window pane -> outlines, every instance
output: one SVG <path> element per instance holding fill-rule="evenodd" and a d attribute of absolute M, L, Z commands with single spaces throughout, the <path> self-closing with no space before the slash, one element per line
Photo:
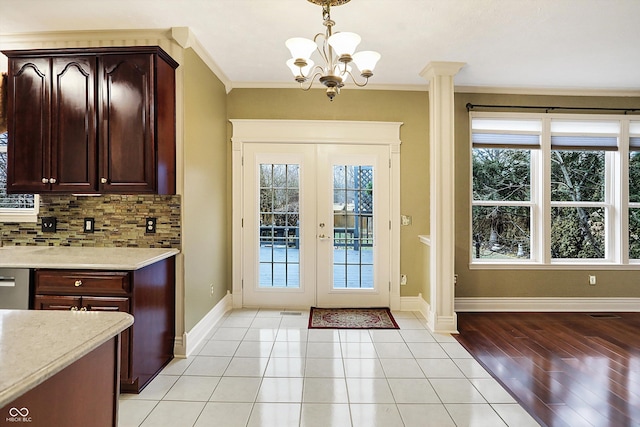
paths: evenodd
<path fill-rule="evenodd" d="M 604 208 L 588 207 L 553 207 L 551 214 L 551 257 L 555 259 L 589 259 L 605 257 L 605 215 Z"/>
<path fill-rule="evenodd" d="M 629 152 L 629 202 L 640 202 L 640 152 L 636 151 Z"/>
<path fill-rule="evenodd" d="M 299 250 L 300 246 L 299 225 L 300 214 L 299 209 L 299 164 L 260 164 L 260 192 L 259 259 L 259 287 L 280 287 L 297 288 L 300 284 L 300 259 Z"/>
<path fill-rule="evenodd" d="M 6 191 L 7 177 L 7 152 L 8 134 L 5 132 L 0 134 L 0 209 L 33 209 L 35 205 L 34 200 L 34 195 L 30 194 L 19 194 L 7 195 Z"/>
<path fill-rule="evenodd" d="M 569 151 L 551 150 L 551 192 L 553 201 L 590 201 L 599 202 L 604 201 L 605 163 L 605 151 Z"/>
<path fill-rule="evenodd" d="M 334 289 L 354 288 L 373 289 L 373 247 L 374 243 L 373 212 L 374 168 L 369 165 L 333 165 L 334 176 L 333 197 L 334 214 L 333 233 L 334 238 L 333 285 Z"/>
<path fill-rule="evenodd" d="M 472 252 L 474 258 L 513 259 L 530 259 L 530 207 L 524 207 L 474 206 L 472 210 L 472 221 L 473 231 Z"/>
<path fill-rule="evenodd" d="M 530 167 L 531 150 L 475 148 L 473 152 L 473 200 L 498 201 L 530 201 L 531 176 Z"/>
<path fill-rule="evenodd" d="M 640 259 L 640 209 L 634 208 L 629 208 L 629 259 Z"/>

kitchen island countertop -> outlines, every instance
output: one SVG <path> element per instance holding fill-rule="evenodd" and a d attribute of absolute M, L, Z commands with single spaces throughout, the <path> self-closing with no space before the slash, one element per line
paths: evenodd
<path fill-rule="evenodd" d="M 133 324 L 133 316 L 123 312 L 83 312 L 32 310 L 0 310 L 0 395 L 0 407 L 2 407 L 48 379 Z"/>
<path fill-rule="evenodd" d="M 136 270 L 180 253 L 178 249 L 164 248 L 92 247 L 44 246 L 6 246 L 0 248 L 0 268 L 34 268 L 67 269 L 112 270 Z"/>

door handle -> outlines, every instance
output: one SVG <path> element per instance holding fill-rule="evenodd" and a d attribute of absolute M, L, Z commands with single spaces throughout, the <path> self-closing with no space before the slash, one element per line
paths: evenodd
<path fill-rule="evenodd" d="M 319 239 L 324 240 L 330 240 L 331 238 L 331 236 L 327 236 L 327 235 L 322 234 L 318 236 Z"/>

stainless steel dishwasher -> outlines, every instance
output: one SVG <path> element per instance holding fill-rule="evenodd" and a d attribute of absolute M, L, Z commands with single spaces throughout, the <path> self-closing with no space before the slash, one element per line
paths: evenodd
<path fill-rule="evenodd" d="M 29 309 L 29 295 L 30 273 L 30 269 L 22 269 L 0 268 L 0 309 Z"/>

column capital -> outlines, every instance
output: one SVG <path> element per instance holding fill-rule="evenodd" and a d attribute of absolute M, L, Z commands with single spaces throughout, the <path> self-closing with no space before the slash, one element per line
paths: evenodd
<path fill-rule="evenodd" d="M 459 70 L 467 64 L 463 62 L 452 62 L 432 61 L 426 65 L 424 69 L 420 72 L 420 76 L 421 76 L 427 80 L 431 80 L 433 77 L 440 76 L 453 76 L 457 74 Z"/>

